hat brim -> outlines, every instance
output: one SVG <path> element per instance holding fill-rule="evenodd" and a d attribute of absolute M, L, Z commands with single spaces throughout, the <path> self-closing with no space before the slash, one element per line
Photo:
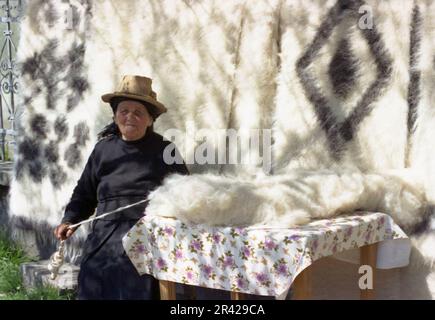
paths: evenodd
<path fill-rule="evenodd" d="M 110 102 L 113 98 L 118 97 L 130 98 L 132 99 L 146 102 L 156 107 L 157 115 L 167 112 L 167 110 L 165 106 L 161 103 L 151 97 L 141 95 L 137 95 L 124 93 L 119 92 L 121 93 L 114 92 L 114 93 L 105 94 L 101 97 L 104 102 L 110 103 Z"/>

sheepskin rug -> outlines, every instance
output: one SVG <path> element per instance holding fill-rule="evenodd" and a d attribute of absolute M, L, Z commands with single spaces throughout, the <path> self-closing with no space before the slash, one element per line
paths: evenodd
<path fill-rule="evenodd" d="M 122 74 L 139 74 L 151 77 L 159 100 L 170 110 L 155 123 L 154 129 L 176 143 L 191 172 L 190 176 L 171 176 L 151 194 L 147 214 L 171 216 L 187 221 L 217 225 L 300 225 L 313 219 L 329 217 L 358 210 L 380 211 L 391 215 L 414 241 L 414 257 L 430 271 L 418 273 L 425 278 L 431 272 L 435 254 L 435 227 L 433 211 L 435 200 L 435 150 L 432 145 L 435 134 L 435 0 L 265 0 L 253 1 L 123 0 L 33 0 L 26 2 L 26 15 L 22 22 L 18 55 L 21 71 L 22 94 L 19 98 L 26 111 L 20 123 L 13 180 L 10 197 L 10 222 L 17 236 L 33 240 L 40 253 L 53 251 L 55 244 L 51 230 L 60 220 L 75 184 L 96 141 L 97 132 L 111 120 L 110 108 L 99 100 L 102 94 L 114 90 Z M 223 146 L 227 152 L 222 159 L 212 152 L 227 140 L 226 130 L 236 130 L 241 146 L 250 141 L 249 130 L 258 130 L 261 153 L 250 154 L 237 147 Z M 75 262 L 87 230 L 81 227 L 69 244 L 69 257 Z M 237 162 L 225 161 L 232 151 Z"/>
<path fill-rule="evenodd" d="M 414 226 L 421 224 L 424 219 L 425 201 L 424 194 L 412 183 L 407 182 L 401 177 L 385 174 L 338 173 L 331 171 L 296 171 L 291 174 L 265 177 L 244 180 L 207 174 L 187 176 L 173 175 L 167 178 L 164 185 L 149 195 L 150 202 L 147 210 L 147 214 L 178 218 L 186 222 L 216 226 L 225 226 L 229 225 L 242 226 L 260 225 L 269 226 L 294 227 L 307 223 L 314 219 L 329 218 L 345 213 L 351 213 L 358 210 L 390 213 L 394 220 L 404 228 L 411 231 Z"/>

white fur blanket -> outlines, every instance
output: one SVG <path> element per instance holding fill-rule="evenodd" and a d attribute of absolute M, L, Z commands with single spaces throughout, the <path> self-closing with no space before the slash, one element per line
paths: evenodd
<path fill-rule="evenodd" d="M 189 176 L 173 175 L 165 179 L 163 186 L 157 189 L 149 195 L 150 202 L 146 214 L 177 218 L 183 221 L 215 226 L 230 225 L 240 226 L 253 225 L 261 225 L 291 227 L 304 224 L 315 218 L 330 218 L 342 213 L 351 213 L 356 210 L 376 211 L 390 214 L 396 222 L 406 229 L 421 222 L 426 201 L 421 188 L 417 187 L 412 175 L 392 172 L 384 174 L 340 173 L 329 171 L 316 171 L 296 170 L 288 174 L 279 176 L 264 176 L 251 179 L 245 179 L 207 174 Z"/>

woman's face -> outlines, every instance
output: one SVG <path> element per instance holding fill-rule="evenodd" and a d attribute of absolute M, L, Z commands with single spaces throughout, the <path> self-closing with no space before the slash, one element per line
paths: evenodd
<path fill-rule="evenodd" d="M 137 140 L 141 138 L 145 135 L 147 128 L 152 125 L 153 121 L 152 117 L 149 114 L 145 106 L 139 102 L 131 100 L 124 100 L 118 104 L 114 120 L 118 127 L 122 135 L 122 139 L 129 141 Z"/>

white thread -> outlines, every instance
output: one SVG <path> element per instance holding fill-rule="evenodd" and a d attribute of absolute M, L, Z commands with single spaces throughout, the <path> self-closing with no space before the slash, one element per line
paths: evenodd
<path fill-rule="evenodd" d="M 107 216 L 112 214 L 126 209 L 137 205 L 147 201 L 149 200 L 147 199 L 134 203 L 114 210 L 100 215 L 96 217 L 85 220 L 79 223 L 78 223 L 71 225 L 68 226 L 68 229 L 71 229 L 79 226 L 86 223 L 91 222 L 95 220 L 101 219 Z"/>
<path fill-rule="evenodd" d="M 59 249 L 52 255 L 50 259 L 50 263 L 48 265 L 48 269 L 51 273 L 50 277 L 53 281 L 57 276 L 60 268 L 63 264 L 64 260 L 64 241 L 66 240 L 62 240 L 60 243 Z"/>
<path fill-rule="evenodd" d="M 48 265 L 48 269 L 51 273 L 50 277 L 53 281 L 57 276 L 60 269 L 64 262 L 64 252 L 65 240 L 61 240 L 58 250 L 50 257 L 50 261 Z M 114 210 L 100 215 L 99 216 L 82 221 L 82 222 L 67 226 L 67 229 L 72 229 L 81 225 L 87 223 L 91 222 L 95 220 L 101 219 L 107 216 L 121 211 L 137 205 L 149 200 L 145 199 Z"/>

